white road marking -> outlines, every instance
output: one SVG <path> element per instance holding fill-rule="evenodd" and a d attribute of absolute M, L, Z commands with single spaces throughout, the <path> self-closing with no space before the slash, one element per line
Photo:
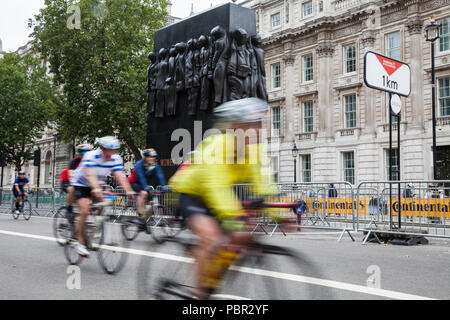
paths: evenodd
<path fill-rule="evenodd" d="M 387 290 L 363 286 L 342 282 L 335 281 L 303 276 L 272 271 L 254 268 L 232 266 L 231 268 L 234 270 L 245 273 L 270 277 L 285 280 L 323 286 L 333 288 L 372 295 L 401 300 L 437 300 L 435 299 L 426 297 Z M 110 250 L 118 251 L 136 255 L 152 257 L 167 260 L 188 263 L 194 263 L 192 258 L 178 256 L 170 254 L 161 253 L 142 250 L 117 247 L 104 246 L 102 248 Z M 44 236 L 0 230 L 0 234 L 49 241 L 56 241 L 56 238 Z"/>

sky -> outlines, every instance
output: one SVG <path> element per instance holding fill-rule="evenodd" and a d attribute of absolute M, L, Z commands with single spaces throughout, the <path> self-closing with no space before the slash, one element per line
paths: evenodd
<path fill-rule="evenodd" d="M 8 52 L 15 51 L 21 46 L 25 45 L 30 40 L 29 35 L 31 31 L 28 27 L 28 20 L 38 13 L 40 8 L 43 8 L 45 0 L 0 0 L 0 38 L 3 43 L 3 50 Z M 213 6 L 229 2 L 231 2 L 226 0 L 171 0 L 173 6 L 172 11 L 172 15 L 176 17 L 183 18 L 188 17 L 191 10 L 191 4 L 193 4 L 195 13 L 205 10 Z"/>

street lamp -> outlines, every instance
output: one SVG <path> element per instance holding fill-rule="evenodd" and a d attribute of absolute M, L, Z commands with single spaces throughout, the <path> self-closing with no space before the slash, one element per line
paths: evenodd
<path fill-rule="evenodd" d="M 436 113 L 435 100 L 436 100 L 435 96 L 436 92 L 435 83 L 435 48 L 434 43 L 439 37 L 439 31 L 440 25 L 435 23 L 433 15 L 430 20 L 430 24 L 425 27 L 425 33 L 426 41 L 431 42 L 431 60 L 432 82 L 432 118 L 433 140 L 433 179 L 437 181 L 437 169 L 436 165 L 437 159 L 436 134 Z"/>
<path fill-rule="evenodd" d="M 299 150 L 294 141 L 294 145 L 292 150 L 292 155 L 294 159 L 294 183 L 298 182 L 297 181 L 297 155 L 298 157 Z"/>
<path fill-rule="evenodd" d="M 55 168 L 56 162 L 56 146 L 57 140 L 60 134 L 56 133 L 54 135 L 53 133 L 54 141 L 54 155 L 53 164 L 53 168 L 52 172 L 53 172 L 52 186 L 53 190 L 55 186 L 55 179 L 56 173 L 55 175 L 56 166 Z"/>

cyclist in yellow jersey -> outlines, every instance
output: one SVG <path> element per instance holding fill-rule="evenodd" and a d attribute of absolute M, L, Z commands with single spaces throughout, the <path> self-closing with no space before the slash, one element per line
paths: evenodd
<path fill-rule="evenodd" d="M 239 218 L 246 215 L 233 189 L 233 185 L 240 184 L 251 184 L 253 193 L 261 197 L 268 196 L 275 193 L 271 186 L 271 176 L 267 170 L 267 163 L 264 156 L 263 145 L 258 142 L 263 118 L 267 115 L 268 106 L 265 101 L 253 97 L 226 103 L 216 108 L 214 112 L 217 118 L 216 128 L 220 131 L 202 141 L 195 153 L 195 161 L 181 170 L 170 182 L 174 190 L 180 194 L 179 202 L 180 212 L 186 220 L 188 226 L 200 240 L 193 253 L 197 263 L 196 295 L 200 298 L 207 298 L 211 292 L 210 288 L 205 287 L 203 279 L 207 271 L 208 262 L 212 259 L 220 246 L 226 243 L 238 245 L 245 245 L 251 240 L 251 236 L 243 232 L 245 224 Z M 249 136 L 255 137 L 252 142 Z"/>

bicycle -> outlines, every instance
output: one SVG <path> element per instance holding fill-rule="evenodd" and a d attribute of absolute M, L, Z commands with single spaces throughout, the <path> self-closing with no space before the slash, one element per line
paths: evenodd
<path fill-rule="evenodd" d="M 285 299 L 317 299 L 321 297 L 327 299 L 332 296 L 326 287 L 320 289 L 311 282 L 301 280 L 321 277 L 320 268 L 296 251 L 283 247 L 264 243 L 252 233 L 252 241 L 250 245 L 244 246 L 235 246 L 223 245 L 214 259 L 212 259 L 215 272 L 209 274 L 208 280 L 217 284 L 217 288 L 210 297 L 210 299 L 240 299 L 255 299 L 262 300 Z M 193 293 L 195 278 L 193 264 L 195 263 L 191 253 L 196 246 L 196 239 L 191 237 L 173 237 L 160 244 L 153 244 L 150 249 L 150 255 L 168 263 L 159 264 L 155 263 L 155 259 L 142 258 L 138 270 L 138 299 L 174 299 L 199 300 Z M 251 208 L 248 202 L 243 205 L 248 210 L 257 211 L 266 208 L 282 208 L 297 209 L 298 203 L 283 204 L 275 203 L 265 203 L 259 208 Z M 280 264 L 289 274 L 278 272 Z M 297 221 L 294 217 L 289 222 Z"/>
<path fill-rule="evenodd" d="M 27 196 L 22 192 L 19 197 L 20 197 L 19 208 L 18 213 L 15 207 L 15 201 L 12 201 L 12 206 L 11 210 L 13 218 L 16 220 L 18 219 L 21 213 L 26 221 L 27 221 L 31 218 L 32 208 Z"/>
<path fill-rule="evenodd" d="M 106 201 L 92 205 L 86 222 L 85 233 L 86 248 L 90 251 L 94 252 L 98 252 L 98 259 L 101 266 L 104 271 L 109 274 L 113 274 L 117 273 L 122 269 L 126 262 L 127 258 L 126 252 L 121 249 L 126 248 L 126 242 L 116 229 L 121 227 L 112 208 L 113 204 L 112 201 L 117 199 L 117 194 L 107 193 L 105 195 Z M 75 247 L 76 242 L 75 235 L 71 231 L 71 236 L 64 246 L 64 251 L 66 258 L 71 265 L 79 265 L 82 261 L 83 257 L 78 254 Z M 113 256 L 116 255 L 119 257 L 110 259 L 109 255 Z"/>
<path fill-rule="evenodd" d="M 53 217 L 53 233 L 57 243 L 61 246 L 65 246 L 66 242 L 71 239 L 72 235 L 74 232 L 73 227 L 70 222 L 67 215 L 68 211 L 68 207 L 65 205 L 58 208 L 58 209 Z M 72 214 L 75 216 L 77 213 L 74 211 Z"/>
<path fill-rule="evenodd" d="M 136 217 L 131 218 L 127 217 L 124 218 L 122 224 L 122 232 L 125 238 L 129 241 L 133 241 L 141 231 L 151 235 L 154 241 L 161 244 L 167 238 L 171 238 L 176 236 L 185 229 L 184 221 L 177 216 L 176 212 L 174 213 L 168 208 L 160 203 L 160 197 L 168 193 L 163 191 L 149 191 L 150 198 L 153 198 L 152 205 L 147 205 L 146 209 L 147 215 L 145 223 L 142 218 Z"/>

